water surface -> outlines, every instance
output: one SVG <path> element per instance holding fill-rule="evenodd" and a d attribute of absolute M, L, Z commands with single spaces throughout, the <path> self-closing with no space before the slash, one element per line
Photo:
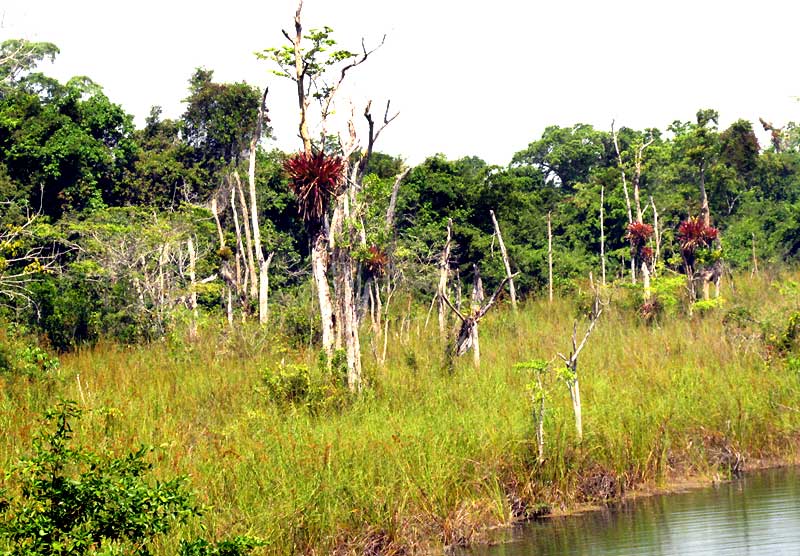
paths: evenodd
<path fill-rule="evenodd" d="M 747 555 L 800 556 L 800 471 L 797 467 L 757 472 L 729 483 L 682 493 L 644 498 L 624 504 L 616 508 L 567 517 L 552 518 L 524 525 L 513 531 L 513 542 L 471 551 L 477 556 L 553 556 L 576 555 L 598 556 Z"/>

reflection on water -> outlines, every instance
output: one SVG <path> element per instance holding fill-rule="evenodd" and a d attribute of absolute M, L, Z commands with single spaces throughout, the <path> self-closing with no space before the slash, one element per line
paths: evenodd
<path fill-rule="evenodd" d="M 513 542 L 492 547 L 475 549 L 472 554 L 483 556 L 551 556 L 574 555 L 606 556 L 729 555 L 800 555 L 800 490 L 797 483 L 800 470 L 792 468 L 759 472 L 736 481 L 716 487 L 675 494 L 640 499 L 612 510 L 605 510 L 577 516 L 550 519 L 524 525 L 518 531 Z"/>

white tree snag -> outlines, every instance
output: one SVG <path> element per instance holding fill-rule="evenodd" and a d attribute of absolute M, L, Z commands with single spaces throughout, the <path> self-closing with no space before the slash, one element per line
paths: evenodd
<path fill-rule="evenodd" d="M 243 224 L 247 246 L 246 252 L 249 281 L 249 295 L 250 299 L 255 299 L 257 295 L 257 269 L 255 261 L 255 253 L 251 229 L 250 213 L 248 209 L 248 205 L 238 173 L 234 173 L 235 185 L 242 208 Z M 234 210 L 234 223 L 239 219 Z M 232 204 L 232 208 L 235 208 L 235 204 Z"/>
<path fill-rule="evenodd" d="M 627 181 L 620 149 L 619 146 L 618 135 L 614 127 L 615 123 L 612 119 L 611 127 L 612 135 L 621 174 L 624 196 L 626 204 L 628 219 L 628 224 L 633 223 L 632 211 L 630 198 L 627 185 Z"/>
<path fill-rule="evenodd" d="M 396 210 L 396 203 L 401 182 L 407 175 L 412 168 L 408 167 L 396 176 L 393 186 L 389 204 L 386 215 L 386 228 L 387 232 L 391 232 L 394 227 L 395 214 Z"/>
<path fill-rule="evenodd" d="M 600 202 L 599 218 L 600 230 L 600 245 L 601 267 L 601 275 L 602 285 L 606 286 L 606 266 L 605 243 L 604 214 L 604 193 L 605 189 L 603 183 L 601 183 Z"/>
<path fill-rule="evenodd" d="M 248 176 L 248 180 L 250 199 L 250 211 L 253 233 L 253 241 L 259 269 L 259 323 L 263 325 L 267 322 L 268 316 L 267 297 L 268 287 L 268 263 L 265 259 L 261 240 L 256 191 L 255 174 L 257 147 L 261 137 L 263 123 L 266 118 L 266 99 L 269 91 L 268 87 L 264 90 L 256 120 L 256 126 L 250 144 Z M 300 9 L 298 7 L 298 18 Z M 260 297 L 264 293 L 264 298 Z"/>
<path fill-rule="evenodd" d="M 319 233 L 312 239 L 311 256 L 312 275 L 317 292 L 321 321 L 321 331 L 323 348 L 330 364 L 333 357 L 335 338 L 333 326 L 333 308 L 327 276 L 328 262 L 328 251 L 327 240 L 324 233 Z"/>
<path fill-rule="evenodd" d="M 509 278 L 509 291 L 513 310 L 517 311 L 517 305 L 516 292 L 513 279 L 507 252 L 501 233 L 499 225 L 493 210 L 489 210 L 495 230 L 502 256 L 506 274 Z"/>
<path fill-rule="evenodd" d="M 653 274 L 655 276 L 657 272 L 657 264 L 660 259 L 661 239 L 661 232 L 659 226 L 659 218 L 656 205 L 652 196 L 650 196 L 650 203 L 653 209 L 654 216 L 654 234 L 655 246 L 652 264 Z"/>
<path fill-rule="evenodd" d="M 480 356 L 479 347 L 476 343 L 478 338 L 477 329 L 478 324 L 495 304 L 509 277 L 505 277 L 487 303 L 482 306 L 473 304 L 472 313 L 465 316 L 449 299 L 445 294 L 440 297 L 446 305 L 451 309 L 461 322 L 461 325 L 454 344 L 448 352 L 449 357 L 461 356 L 471 349 L 477 348 L 477 355 L 474 355 L 473 361 L 477 369 L 480 363 Z M 473 289 L 473 300 L 482 299 L 483 295 L 479 275 L 476 274 L 475 285 Z"/>
<path fill-rule="evenodd" d="M 190 236 L 187 241 L 187 247 L 189 259 L 188 273 L 190 281 L 189 304 L 189 308 L 191 312 L 191 317 L 189 333 L 191 339 L 196 340 L 198 331 L 197 326 L 198 316 L 196 282 L 196 254 L 193 240 Z"/>
<path fill-rule="evenodd" d="M 756 253 L 756 247 L 755 234 L 751 232 L 752 242 L 752 256 L 753 266 L 751 275 L 756 276 L 759 274 L 758 263 Z"/>
<path fill-rule="evenodd" d="M 290 37 L 284 31 L 284 35 L 292 42 L 294 48 L 295 66 L 295 79 L 297 90 L 298 105 L 300 114 L 299 131 L 299 135 L 303 144 L 304 153 L 307 155 L 312 155 L 312 147 L 311 138 L 308 130 L 307 117 L 308 108 L 309 104 L 305 89 L 305 85 L 307 76 L 307 69 L 303 59 L 302 44 L 302 31 L 301 14 L 303 5 L 303 1 L 299 0 L 294 20 L 295 32 L 294 36 Z"/>
<path fill-rule="evenodd" d="M 566 368 L 563 377 L 569 389 L 574 411 L 576 430 L 579 441 L 583 439 L 582 414 L 581 399 L 580 394 L 578 368 L 578 358 L 597 322 L 603 310 L 600 304 L 596 291 L 590 323 L 580 344 L 577 344 L 577 321 L 574 322 L 571 340 L 572 344 L 572 350 L 568 358 L 560 353 L 557 355 L 564 361 Z"/>
<path fill-rule="evenodd" d="M 548 247 L 548 280 L 549 302 L 553 303 L 553 264 L 552 241 L 551 212 L 548 212 L 547 219 Z"/>
<path fill-rule="evenodd" d="M 641 264 L 642 279 L 643 285 L 643 298 L 645 302 L 649 302 L 651 298 L 651 274 L 647 262 L 643 260 Z"/>
<path fill-rule="evenodd" d="M 452 220 L 448 218 L 447 231 L 447 238 L 439 262 L 439 281 L 437 289 L 439 315 L 439 329 L 442 336 L 446 335 L 446 316 L 444 304 L 447 299 L 447 288 L 449 272 L 449 262 L 451 246 L 452 230 Z"/>
<path fill-rule="evenodd" d="M 471 307 L 472 315 L 476 315 L 480 311 L 484 298 L 483 283 L 477 265 L 473 265 L 473 288 L 471 298 Z M 474 324 L 471 328 L 472 339 L 473 361 L 476 368 L 480 368 L 480 348 L 479 341 L 478 320 L 475 320 Z M 511 280 L 510 276 L 508 279 Z"/>

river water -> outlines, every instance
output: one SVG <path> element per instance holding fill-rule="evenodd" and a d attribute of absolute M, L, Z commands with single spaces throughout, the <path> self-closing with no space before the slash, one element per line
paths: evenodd
<path fill-rule="evenodd" d="M 556 556 L 571 555 L 602 556 L 742 555 L 797 556 L 800 550 L 800 468 L 785 468 L 755 472 L 733 482 L 687 492 L 643 498 L 609 509 L 572 516 L 547 519 L 523 525 L 514 530 L 511 542 L 489 547 L 479 547 L 470 552 L 476 556 Z"/>

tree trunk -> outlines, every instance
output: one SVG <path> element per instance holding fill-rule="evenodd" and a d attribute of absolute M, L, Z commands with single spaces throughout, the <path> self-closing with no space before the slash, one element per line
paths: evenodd
<path fill-rule="evenodd" d="M 255 255 L 250 224 L 250 215 L 242 185 L 236 173 L 236 187 L 242 209 L 243 221 L 247 246 L 246 254 L 247 258 L 247 267 L 249 271 L 249 299 L 255 299 L 257 295 L 257 269 L 255 263 Z M 238 221 L 238 217 L 234 211 L 234 222 Z M 232 208 L 235 208 L 235 204 L 232 204 Z"/>
<path fill-rule="evenodd" d="M 440 271 L 439 282 L 437 290 L 438 296 L 439 326 L 440 334 L 443 338 L 446 333 L 446 310 L 443 298 L 447 293 L 447 287 L 449 271 L 449 262 L 451 243 L 451 234 L 452 220 L 448 220 L 447 231 L 447 239 L 441 255 L 439 265 Z"/>
<path fill-rule="evenodd" d="M 509 279 L 509 289 L 513 310 L 516 311 L 517 307 L 516 293 L 509 261 L 505 245 L 502 238 L 501 231 L 493 210 L 490 210 L 490 213 L 498 240 L 498 242 L 503 260 L 506 273 Z"/>
<path fill-rule="evenodd" d="M 268 301 L 269 295 L 269 267 L 273 258 L 274 252 L 271 252 L 269 255 L 261 264 L 259 272 L 259 320 L 260 324 L 264 324 L 268 323 L 269 317 Z"/>
<path fill-rule="evenodd" d="M 553 301 L 553 267 L 552 244 L 551 214 L 552 212 L 548 212 L 547 219 L 548 245 L 548 280 L 549 302 L 552 303 Z"/>
<path fill-rule="evenodd" d="M 582 420 L 582 411 L 579 384 L 577 377 L 577 370 L 572 370 L 576 373 L 576 378 L 570 382 L 569 388 L 574 411 L 575 423 L 578 440 L 581 441 L 583 437 Z"/>
<path fill-rule="evenodd" d="M 700 183 L 699 183 L 701 198 L 701 215 L 705 226 L 708 227 L 711 225 L 709 204 L 705 183 L 705 161 L 702 161 L 700 168 Z"/>
<path fill-rule="evenodd" d="M 650 196 L 650 203 L 653 209 L 654 215 L 654 231 L 655 247 L 652 265 L 653 271 L 653 275 L 657 276 L 657 264 L 660 258 L 661 236 L 659 225 L 658 212 L 652 196 Z"/>
<path fill-rule="evenodd" d="M 189 258 L 188 274 L 190 279 L 189 307 L 191 312 L 191 319 L 189 331 L 190 338 L 194 341 L 197 337 L 197 328 L 198 314 L 197 303 L 196 280 L 196 254 L 193 240 L 190 236 L 187 241 L 187 247 Z"/>
<path fill-rule="evenodd" d="M 317 292 L 321 321 L 321 331 L 323 348 L 328 358 L 328 364 L 332 361 L 334 348 L 333 307 L 327 278 L 328 260 L 327 240 L 322 229 L 313 238 L 311 253 L 312 275 Z"/>
<path fill-rule="evenodd" d="M 643 297 L 645 302 L 650 301 L 651 295 L 650 272 L 649 268 L 646 262 L 642 260 L 642 266 L 641 268 L 643 280 Z"/>
<path fill-rule="evenodd" d="M 600 204 L 600 245 L 601 263 L 602 281 L 602 285 L 606 286 L 606 267 L 605 244 L 604 219 L 604 184 L 601 183 Z"/>

